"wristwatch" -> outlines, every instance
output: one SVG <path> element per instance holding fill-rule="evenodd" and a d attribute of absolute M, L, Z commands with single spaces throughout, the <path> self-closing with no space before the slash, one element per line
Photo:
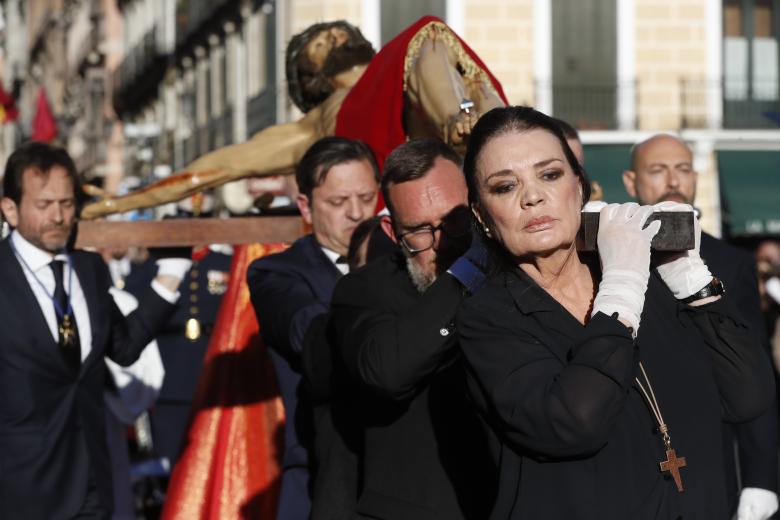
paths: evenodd
<path fill-rule="evenodd" d="M 723 282 L 718 277 L 713 277 L 709 284 L 708 284 L 699 291 L 690 296 L 680 300 L 681 302 L 686 304 L 708 297 L 721 295 L 725 293 L 725 287 Z"/>

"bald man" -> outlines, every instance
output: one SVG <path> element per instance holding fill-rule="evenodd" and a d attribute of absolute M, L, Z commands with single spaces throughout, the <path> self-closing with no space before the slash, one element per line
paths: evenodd
<path fill-rule="evenodd" d="M 724 425 L 724 460 L 726 467 L 728 499 L 733 510 L 737 510 L 737 520 L 766 520 L 778 509 L 778 424 L 777 409 L 774 405 L 762 416 L 750 422 L 737 425 Z M 694 205 L 698 175 L 693 165 L 693 155 L 689 147 L 677 137 L 666 134 L 658 134 L 633 146 L 631 156 L 631 169 L 623 172 L 623 180 L 626 191 L 641 204 L 654 204 L 664 201 L 672 201 Z M 759 302 L 755 264 L 750 255 L 702 231 L 701 238 L 701 255 L 716 276 L 722 279 L 729 295 L 743 312 L 744 321 L 761 337 L 762 344 L 769 349 Z M 733 447 L 735 436 L 738 444 L 742 490 L 737 508 L 737 473 Z"/>

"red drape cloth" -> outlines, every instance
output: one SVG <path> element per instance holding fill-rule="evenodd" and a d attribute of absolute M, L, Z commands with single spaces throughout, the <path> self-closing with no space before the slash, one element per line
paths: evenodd
<path fill-rule="evenodd" d="M 385 159 L 394 148 L 406 141 L 402 123 L 402 116 L 404 100 L 403 83 L 404 62 L 409 42 L 421 28 L 432 22 L 444 23 L 437 17 L 425 16 L 413 24 L 384 46 L 370 63 L 362 76 L 346 97 L 338 113 L 335 131 L 336 135 L 364 141 L 370 146 L 381 169 Z M 504 103 L 508 104 L 501 85 L 471 48 L 453 31 L 466 52 L 487 75 Z"/>
<path fill-rule="evenodd" d="M 32 129 L 31 139 L 34 141 L 49 142 L 56 138 L 58 133 L 57 124 L 52 112 L 46 96 L 44 87 L 41 87 L 38 94 L 36 110 L 32 124 Z"/>
<path fill-rule="evenodd" d="M 280 399 L 274 370 L 267 352 L 262 344 L 246 281 L 246 269 L 254 259 L 283 250 L 285 246 L 280 244 L 266 245 L 254 244 L 235 248 L 229 285 L 223 299 L 208 349 L 193 408 L 193 416 L 184 451 L 173 471 L 162 519 L 169 520 L 237 519 L 242 518 L 271 519 L 276 517 L 283 438 L 284 411 Z"/>

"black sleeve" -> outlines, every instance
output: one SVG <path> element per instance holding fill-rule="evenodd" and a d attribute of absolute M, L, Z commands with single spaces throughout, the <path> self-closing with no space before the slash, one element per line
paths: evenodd
<path fill-rule="evenodd" d="M 105 304 L 110 306 L 110 318 L 111 322 L 110 335 L 106 353 L 108 357 L 121 366 L 128 366 L 136 361 L 146 346 L 166 324 L 176 309 L 176 305 L 170 303 L 159 295 L 150 285 L 139 300 L 138 308 L 125 317 L 119 309 L 108 291 L 111 284 L 107 266 L 100 260 L 95 264 L 98 287 L 105 288 Z"/>
<path fill-rule="evenodd" d="M 468 305 L 468 299 L 459 312 L 457 322 L 461 343 L 469 368 L 470 376 L 475 378 L 485 397 L 475 401 L 487 403 L 486 414 L 498 420 L 491 421 L 501 429 L 499 433 L 512 448 L 546 459 L 590 454 L 603 447 L 616 418 L 622 410 L 636 373 L 638 361 L 638 351 L 627 328 L 616 319 L 599 313 L 590 320 L 580 341 L 571 349 L 567 360 L 562 360 L 547 346 L 531 335 L 532 325 L 525 329 L 518 321 L 524 318 L 518 314 L 510 316 L 485 306 Z"/>
<path fill-rule="evenodd" d="M 295 274 L 271 269 L 250 268 L 247 275 L 251 298 L 262 334 L 271 334 L 272 340 L 268 343 L 292 365 L 297 368 L 300 364 L 300 354 L 303 348 L 304 336 L 314 316 L 328 312 L 327 305 L 315 299 L 311 289 L 305 281 Z"/>
<path fill-rule="evenodd" d="M 358 276 L 347 275 L 339 281 L 333 298 L 331 318 L 336 343 L 341 350 L 346 369 L 353 378 L 379 393 L 396 400 L 401 400 L 413 395 L 422 380 L 437 370 L 448 357 L 455 355 L 456 335 L 451 326 L 458 306 L 462 298 L 461 286 L 450 274 L 442 274 L 411 307 L 398 314 L 382 304 L 381 297 L 365 285 L 366 280 Z"/>
<path fill-rule="evenodd" d="M 720 393 L 723 419 L 729 422 L 740 422 L 754 419 L 766 411 L 770 404 L 775 391 L 773 373 L 768 357 L 761 347 L 759 335 L 754 333 L 741 318 L 727 294 L 719 300 L 709 304 L 697 307 L 688 306 L 684 307 L 710 350 L 715 380 Z"/>
<path fill-rule="evenodd" d="M 755 487 L 778 492 L 778 466 L 776 454 L 778 449 L 778 413 L 775 398 L 768 410 L 757 418 L 747 422 L 736 425 L 737 446 L 739 451 L 740 470 L 742 487 Z"/>
<path fill-rule="evenodd" d="M 301 354 L 302 366 L 302 374 L 313 404 L 320 404 L 330 401 L 332 395 L 333 359 L 331 353 L 331 348 L 327 335 L 328 314 L 321 314 L 313 319 L 309 328 L 305 335 Z"/>
<path fill-rule="evenodd" d="M 776 393 L 772 392 L 771 403 L 765 412 L 755 419 L 735 425 L 742 487 L 756 487 L 778 492 L 778 465 L 775 459 L 780 439 L 779 424 Z M 760 338 L 761 349 L 767 357 L 767 363 L 771 366 L 771 354 L 763 316 L 760 307 L 756 270 L 752 257 L 745 255 L 742 261 L 738 263 L 734 287 L 726 287 L 728 298 L 732 299 L 751 331 Z"/>

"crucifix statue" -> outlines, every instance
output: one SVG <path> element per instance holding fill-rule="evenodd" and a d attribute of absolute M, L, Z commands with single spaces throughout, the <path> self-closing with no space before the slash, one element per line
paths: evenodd
<path fill-rule="evenodd" d="M 315 24 L 291 39 L 286 51 L 286 69 L 290 97 L 305 115 L 298 121 L 266 127 L 246 142 L 223 147 L 202 156 L 174 175 L 122 197 L 107 197 L 84 207 L 81 219 L 91 219 L 180 200 L 197 192 L 247 177 L 290 174 L 311 144 L 325 136 L 336 135 L 363 140 L 372 148 L 380 165 L 393 148 L 407 139 L 433 137 L 462 148 L 470 131 L 482 113 L 507 103 L 500 85 L 472 50 L 438 18 L 423 17 L 390 42 L 377 54 L 358 28 L 344 21 Z"/>

